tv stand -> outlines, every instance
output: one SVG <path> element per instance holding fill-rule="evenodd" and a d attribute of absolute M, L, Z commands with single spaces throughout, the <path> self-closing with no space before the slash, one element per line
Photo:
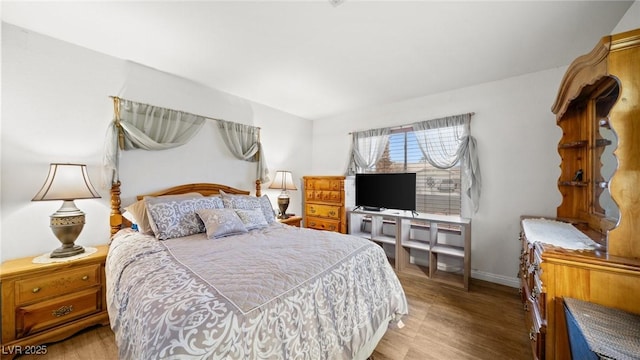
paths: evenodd
<path fill-rule="evenodd" d="M 365 238 L 377 243 L 382 246 L 386 245 L 394 247 L 396 271 L 410 273 L 460 287 L 469 290 L 471 246 L 471 219 L 453 216 L 412 212 L 410 216 L 404 211 L 393 210 L 371 211 L 360 209 L 348 210 L 349 224 L 349 234 Z M 453 258 L 462 263 L 460 271 L 452 272 L 438 267 L 438 256 Z M 429 262 L 426 266 L 416 264 L 417 253 L 413 255 L 414 263 L 411 262 L 411 250 L 418 250 L 428 254 L 420 259 L 423 264 Z M 388 230 L 389 226 L 395 226 L 395 234 L 385 233 L 383 227 Z M 370 230 L 366 230 L 366 220 L 371 222 Z M 425 233 L 422 239 L 418 238 L 417 233 Z"/>

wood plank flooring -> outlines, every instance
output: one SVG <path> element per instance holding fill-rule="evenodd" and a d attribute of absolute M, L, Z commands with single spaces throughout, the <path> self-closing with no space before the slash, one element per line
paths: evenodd
<path fill-rule="evenodd" d="M 498 359 L 532 359 L 532 353 L 524 320 L 524 313 L 517 289 L 472 279 L 469 292 L 410 275 L 400 274 L 399 277 L 407 295 L 411 313 L 403 318 L 404 327 L 391 329 L 386 333 L 373 354 L 374 360 L 483 359 L 491 360 Z M 23 360 L 30 359 L 74 360 L 95 359 L 117 359 L 117 349 L 113 334 L 108 326 L 88 329 L 64 341 L 48 345 L 48 351 L 46 355 L 19 357 Z"/>

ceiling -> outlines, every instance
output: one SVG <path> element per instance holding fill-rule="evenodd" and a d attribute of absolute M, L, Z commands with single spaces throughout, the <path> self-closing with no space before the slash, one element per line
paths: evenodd
<path fill-rule="evenodd" d="M 449 90 L 567 65 L 576 57 L 591 50 L 600 37 L 611 33 L 633 1 L 414 1 L 369 1 L 347 0 L 336 6 L 327 0 L 269 1 L 89 1 L 35 2 L 2 0 L 2 21 L 107 54 L 142 64 L 305 118 L 316 119 L 360 108 L 438 93 Z"/>

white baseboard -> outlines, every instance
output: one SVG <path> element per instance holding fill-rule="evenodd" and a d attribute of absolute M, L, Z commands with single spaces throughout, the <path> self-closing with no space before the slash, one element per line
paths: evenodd
<path fill-rule="evenodd" d="M 520 282 L 519 278 L 515 277 L 509 277 L 481 271 L 475 270 L 471 270 L 471 278 L 482 280 L 507 286 L 515 288 L 520 288 Z M 437 269 L 450 272 L 460 272 L 461 268 L 460 265 L 455 264 L 439 263 Z M 428 261 L 426 261 L 421 258 L 415 258 L 411 257 L 411 262 L 415 261 L 416 264 L 424 266 L 428 266 Z"/>
<path fill-rule="evenodd" d="M 519 278 L 515 277 L 509 277 L 485 272 L 476 270 L 472 270 L 471 277 L 477 279 L 499 284 L 515 288 L 520 288 L 520 282 Z"/>

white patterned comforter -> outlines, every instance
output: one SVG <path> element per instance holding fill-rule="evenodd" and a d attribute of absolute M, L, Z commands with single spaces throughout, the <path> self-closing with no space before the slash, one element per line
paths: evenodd
<path fill-rule="evenodd" d="M 106 263 L 108 312 L 121 359 L 349 359 L 368 356 L 377 331 L 407 313 L 408 309 L 404 292 L 382 249 L 367 240 L 335 233 L 298 228 L 275 223 L 264 229 L 226 238 L 207 240 L 203 234 L 163 241 L 128 230 L 119 231 L 112 242 Z"/>

